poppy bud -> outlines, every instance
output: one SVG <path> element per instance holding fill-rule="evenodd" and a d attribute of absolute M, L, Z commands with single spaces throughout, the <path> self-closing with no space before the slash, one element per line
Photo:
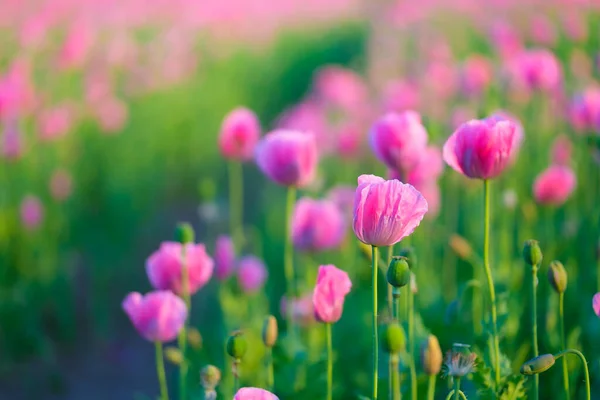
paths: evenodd
<path fill-rule="evenodd" d="M 542 252 L 539 246 L 539 243 L 535 240 L 529 240 L 525 242 L 523 250 L 523 256 L 525 261 L 528 265 L 535 266 L 539 265 L 542 261 L 543 257 Z"/>
<path fill-rule="evenodd" d="M 221 378 L 221 374 L 220 370 L 216 367 L 212 365 L 207 365 L 200 371 L 201 383 L 205 390 L 213 390 L 219 383 Z"/>
<path fill-rule="evenodd" d="M 176 228 L 175 233 L 175 240 L 180 243 L 185 244 L 190 243 L 194 243 L 195 239 L 195 235 L 194 231 L 192 227 L 189 223 L 179 223 Z"/>
<path fill-rule="evenodd" d="M 275 316 L 270 315 L 265 318 L 263 327 L 262 336 L 263 342 L 265 346 L 270 348 L 274 346 L 277 340 L 278 336 L 278 327 L 277 322 Z"/>
<path fill-rule="evenodd" d="M 464 260 L 469 260 L 473 254 L 473 250 L 470 243 L 463 237 L 457 234 L 453 234 L 450 238 L 450 242 L 449 243 L 451 248 L 458 257 Z"/>
<path fill-rule="evenodd" d="M 568 276 L 566 270 L 563 265 L 560 261 L 552 261 L 549 266 L 548 275 L 549 282 L 557 293 L 564 293 L 567 287 L 568 280 Z"/>
<path fill-rule="evenodd" d="M 381 333 L 381 340 L 382 346 L 385 351 L 390 354 L 397 354 L 405 350 L 405 336 L 403 328 L 396 322 L 393 322 L 385 326 Z"/>
<path fill-rule="evenodd" d="M 387 272 L 387 280 L 389 284 L 396 288 L 403 287 L 410 283 L 411 273 L 407 257 L 398 256 L 394 256 L 391 262 Z"/>
<path fill-rule="evenodd" d="M 247 343 L 242 331 L 235 331 L 228 339 L 227 344 L 226 349 L 227 347 L 227 353 L 233 358 L 237 360 L 241 359 L 247 351 Z"/>
<path fill-rule="evenodd" d="M 423 371 L 428 375 L 436 375 L 440 372 L 442 365 L 443 360 L 443 356 L 439 342 L 436 336 L 432 335 L 429 335 L 426 341 L 423 342 L 421 348 L 421 362 Z"/>
<path fill-rule="evenodd" d="M 171 346 L 165 348 L 165 358 L 170 362 L 175 365 L 180 365 L 184 362 L 184 358 L 183 354 L 178 348 Z"/>
<path fill-rule="evenodd" d="M 555 361 L 555 357 L 551 354 L 544 354 L 530 360 L 526 362 L 522 365 L 520 369 L 520 373 L 524 375 L 532 375 L 541 373 L 549 369 L 554 365 Z"/>
<path fill-rule="evenodd" d="M 188 327 L 187 332 L 187 340 L 190 346 L 195 349 L 198 350 L 202 348 L 202 337 L 200 333 L 196 328 L 192 327 Z"/>

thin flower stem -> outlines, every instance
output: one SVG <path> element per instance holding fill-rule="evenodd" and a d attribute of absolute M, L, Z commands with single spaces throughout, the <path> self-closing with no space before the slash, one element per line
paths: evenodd
<path fill-rule="evenodd" d="M 564 322 L 564 293 L 559 293 L 559 311 L 560 331 L 561 347 L 563 350 L 566 349 L 565 331 Z M 563 380 L 563 385 L 565 393 L 565 399 L 569 400 L 569 392 L 570 394 L 569 386 L 569 382 L 568 367 L 566 358 L 562 358 Z"/>
<path fill-rule="evenodd" d="M 576 355 L 580 358 L 584 367 L 586 386 L 587 400 L 591 400 L 591 395 L 590 382 L 589 371 L 586 358 L 580 351 L 573 349 L 567 349 L 560 352 L 554 356 L 556 360 L 557 359 L 569 353 Z"/>
<path fill-rule="evenodd" d="M 162 344 L 159 340 L 155 342 L 155 347 L 156 363 L 157 373 L 160 389 L 160 400 L 169 400 L 165 369 L 163 355 L 163 349 Z"/>
<path fill-rule="evenodd" d="M 290 337 L 295 338 L 295 323 L 292 314 L 292 305 L 295 294 L 295 285 L 294 280 L 295 278 L 293 260 L 293 246 L 291 240 L 291 222 L 294 204 L 296 199 L 296 187 L 290 186 L 287 192 L 286 217 L 285 245 L 284 254 L 284 272 L 286 280 L 286 291 L 287 305 L 286 309 L 287 315 L 287 322 L 289 325 L 289 330 Z"/>
<path fill-rule="evenodd" d="M 462 400 L 467 400 L 467 399 L 464 393 L 460 390 L 459 389 L 458 394 Z M 446 400 L 451 400 L 453 395 L 455 394 L 455 390 L 452 390 L 448 395 L 446 398 Z"/>
<path fill-rule="evenodd" d="M 243 224 L 243 171 L 241 162 L 233 161 L 228 162 L 229 172 L 229 200 L 230 214 L 229 218 L 230 226 L 230 233 L 236 250 L 240 251 L 243 246 L 244 239 Z"/>
<path fill-rule="evenodd" d="M 332 395 L 333 373 L 333 367 L 332 334 L 332 324 L 328 323 L 326 324 L 327 336 L 327 400 L 332 400 Z"/>
<path fill-rule="evenodd" d="M 532 269 L 532 324 L 532 342 L 534 357 L 538 357 L 539 355 L 537 335 L 537 274 L 538 266 L 533 264 Z M 539 400 L 539 374 L 534 374 L 533 396 L 533 400 Z"/>
<path fill-rule="evenodd" d="M 183 294 L 182 295 L 187 308 L 188 318 L 178 335 L 178 345 L 184 358 L 179 367 L 179 396 L 180 400 L 187 400 L 187 379 L 188 365 L 186 360 L 187 338 L 187 328 L 189 324 L 189 319 L 191 315 L 191 299 L 189 287 L 189 274 L 186 262 L 186 243 L 182 244 L 181 261 L 182 287 Z"/>
<path fill-rule="evenodd" d="M 430 400 L 434 400 L 435 396 L 436 382 L 436 375 L 430 375 L 428 379 L 428 395 L 427 399 Z"/>
<path fill-rule="evenodd" d="M 389 375 L 390 385 L 389 389 L 393 396 L 398 396 L 393 398 L 399 400 L 402 398 L 400 387 L 401 374 L 400 376 L 398 356 L 390 354 L 389 361 Z M 399 322 L 400 316 L 400 299 L 401 293 L 400 288 L 394 288 L 393 290 L 392 317 L 393 321 Z M 395 381 L 394 380 L 397 376 L 398 384 L 395 390 L 394 385 Z"/>
<path fill-rule="evenodd" d="M 459 400 L 460 386 L 460 377 L 455 377 L 454 382 L 454 400 Z"/>
<path fill-rule="evenodd" d="M 270 391 L 273 391 L 274 385 L 274 380 L 273 359 L 272 349 L 271 347 L 267 347 L 266 351 L 267 367 L 267 386 Z"/>
<path fill-rule="evenodd" d="M 484 268 L 488 286 L 490 306 L 491 316 L 493 350 L 494 352 L 494 367 L 496 388 L 500 383 L 500 358 L 499 341 L 497 329 L 497 317 L 495 291 L 489 260 L 490 224 L 490 197 L 489 180 L 484 180 L 484 250 L 483 254 L 484 260 Z"/>
<path fill-rule="evenodd" d="M 394 288 L 388 282 L 387 287 L 387 295 L 388 311 L 391 315 L 392 319 L 397 321 L 397 316 L 395 308 L 395 299 L 392 292 Z M 394 388 L 394 372 L 393 357 L 394 356 L 390 355 L 388 363 L 388 392 L 395 395 Z M 388 246 L 387 261 L 387 269 L 392 261 L 394 245 Z"/>
<path fill-rule="evenodd" d="M 392 314 L 393 316 L 393 306 L 392 289 L 392 285 L 388 284 L 387 287 L 387 294 L 388 310 L 391 316 Z M 388 268 L 391 263 L 393 255 L 394 248 L 394 244 L 388 247 L 387 261 L 387 265 L 386 268 Z"/>
<path fill-rule="evenodd" d="M 417 377 L 415 364 L 414 345 L 415 347 L 414 332 L 414 293 L 412 289 L 411 285 L 409 283 L 407 293 L 408 291 L 408 339 L 409 353 L 410 359 L 409 363 L 411 382 L 410 380 L 411 394 L 411 400 L 417 400 Z"/>
<path fill-rule="evenodd" d="M 390 355 L 391 364 L 392 368 L 392 389 L 390 397 L 394 400 L 401 400 L 400 378 L 399 365 L 399 358 L 398 354 L 393 354 L 395 355 Z"/>
<path fill-rule="evenodd" d="M 373 337 L 372 338 L 373 363 L 372 368 L 373 391 L 372 400 L 377 400 L 378 390 L 378 329 L 377 325 L 378 321 L 377 315 L 378 311 L 377 302 L 377 291 L 378 261 L 378 250 L 376 246 L 372 246 L 372 286 L 373 284 L 372 293 L 373 297 L 372 324 Z"/>

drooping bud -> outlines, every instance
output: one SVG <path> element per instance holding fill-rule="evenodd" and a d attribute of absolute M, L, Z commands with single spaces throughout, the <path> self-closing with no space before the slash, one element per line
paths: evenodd
<path fill-rule="evenodd" d="M 539 265 L 542 261 L 543 257 L 542 252 L 539 246 L 539 243 L 535 240 L 529 240 L 525 242 L 523 250 L 523 256 L 525 261 L 528 265 L 535 266 Z"/>
<path fill-rule="evenodd" d="M 451 248 L 458 257 L 464 260 L 468 260 L 472 258 L 473 250 L 471 244 L 463 237 L 457 234 L 452 234 L 450 238 L 449 244 Z"/>
<path fill-rule="evenodd" d="M 421 348 L 421 362 L 423 371 L 428 375 L 436 375 L 440 372 L 442 365 L 443 360 L 443 356 L 439 342 L 436 336 L 432 335 L 429 335 L 426 341 L 423 342 Z"/>
<path fill-rule="evenodd" d="M 555 361 L 555 357 L 551 354 L 544 354 L 530 360 L 526 362 L 522 365 L 520 369 L 520 373 L 524 375 L 532 375 L 541 373 L 548 370 L 554 365 Z"/>
<path fill-rule="evenodd" d="M 190 346 L 194 349 L 198 350 L 202 348 L 203 341 L 200 332 L 194 327 L 188 327 L 187 330 L 187 340 Z"/>
<path fill-rule="evenodd" d="M 382 347 L 384 351 L 390 354 L 397 354 L 405 350 L 405 336 L 403 328 L 396 322 L 392 322 L 382 328 L 381 335 L 381 341 Z"/>
<path fill-rule="evenodd" d="M 399 255 L 406 258 L 406 259 L 411 270 L 415 269 L 417 265 L 417 258 L 416 253 L 413 247 L 408 247 L 400 250 Z"/>
<path fill-rule="evenodd" d="M 221 378 L 221 371 L 216 367 L 212 365 L 207 365 L 200 371 L 200 375 L 201 383 L 205 391 L 213 391 L 220 382 Z"/>
<path fill-rule="evenodd" d="M 175 240 L 180 243 L 185 244 L 190 243 L 194 243 L 195 239 L 195 235 L 194 231 L 192 227 L 189 223 L 179 223 L 176 228 L 175 233 Z"/>
<path fill-rule="evenodd" d="M 563 265 L 560 261 L 554 261 L 550 262 L 548 273 L 548 278 L 551 285 L 557 293 L 564 293 L 566 290 L 568 281 L 568 277 L 567 272 Z"/>
<path fill-rule="evenodd" d="M 411 273 L 407 257 L 398 256 L 394 256 L 389 266 L 387 273 L 387 280 L 389 284 L 396 288 L 400 288 L 405 286 L 410 283 Z"/>
<path fill-rule="evenodd" d="M 278 328 L 277 321 L 275 317 L 270 315 L 265 318 L 263 326 L 262 336 L 263 342 L 265 346 L 270 348 L 274 346 L 277 340 L 278 336 Z"/>
<path fill-rule="evenodd" d="M 172 346 L 169 346 L 165 348 L 165 358 L 170 362 L 175 365 L 180 365 L 183 363 L 184 359 L 183 353 L 177 348 Z"/>
<path fill-rule="evenodd" d="M 232 333 L 232 335 L 228 338 L 227 345 L 227 353 L 233 358 L 237 360 L 242 358 L 246 352 L 247 348 L 247 343 L 242 331 L 237 331 Z"/>

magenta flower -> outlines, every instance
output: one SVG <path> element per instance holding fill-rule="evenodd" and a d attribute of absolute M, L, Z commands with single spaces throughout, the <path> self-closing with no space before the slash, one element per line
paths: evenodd
<path fill-rule="evenodd" d="M 551 21 L 545 16 L 541 15 L 537 15 L 532 18 L 530 22 L 531 30 L 531 37 L 534 43 L 541 45 L 550 46 L 554 45 L 557 39 L 557 32 L 555 27 Z"/>
<path fill-rule="evenodd" d="M 74 115 L 72 107 L 68 104 L 64 104 L 43 110 L 39 117 L 39 131 L 40 139 L 46 141 L 54 140 L 65 136 L 72 128 L 74 120 Z"/>
<path fill-rule="evenodd" d="M 249 387 L 245 387 L 238 390 L 234 396 L 233 400 L 280 400 L 277 396 L 270 392 L 266 390 L 258 388 Z"/>
<path fill-rule="evenodd" d="M 392 81 L 387 83 L 383 89 L 383 105 L 385 110 L 397 112 L 401 111 L 419 109 L 421 102 L 421 94 L 418 86 L 415 82 L 399 80 L 397 81 Z"/>
<path fill-rule="evenodd" d="M 312 293 L 308 293 L 302 296 L 291 300 L 291 316 L 293 320 L 303 326 L 307 326 L 315 322 L 315 316 L 312 298 Z M 285 296 L 282 296 L 280 303 L 280 311 L 281 315 L 287 315 L 287 300 Z"/>
<path fill-rule="evenodd" d="M 326 323 L 335 323 L 341 318 L 345 297 L 350 291 L 352 284 L 348 275 L 346 272 L 337 268 L 333 265 L 323 265 L 319 267 L 317 282 L 313 292 L 313 303 L 315 315 L 318 321 Z"/>
<path fill-rule="evenodd" d="M 427 146 L 427 133 L 424 127 L 421 123 L 421 119 L 419 114 L 413 111 L 407 111 L 400 113 L 388 113 L 377 121 L 372 128 L 370 132 L 370 144 L 377 158 L 390 168 L 398 170 L 405 170 L 411 168 L 418 160 L 418 154 Z"/>
<path fill-rule="evenodd" d="M 21 220 L 26 229 L 31 230 L 38 228 L 42 221 L 43 217 L 43 206 L 39 198 L 32 195 L 27 195 L 23 200 L 20 208 Z"/>
<path fill-rule="evenodd" d="M 414 187 L 408 184 L 404 184 L 397 180 L 391 180 L 387 181 L 382 178 L 372 175 L 361 175 L 358 179 L 358 186 L 356 190 L 354 206 L 353 227 L 356 236 L 364 243 L 375 246 L 388 246 L 397 243 L 412 233 L 419 224 L 428 209 L 427 201 Z"/>
<path fill-rule="evenodd" d="M 15 160 L 21 157 L 23 153 L 23 142 L 17 121 L 7 120 L 3 122 L 3 128 L 0 139 L 0 147 L 1 155 L 7 159 L 11 160 Z"/>
<path fill-rule="evenodd" d="M 136 329 L 146 340 L 153 341 L 168 342 L 174 340 L 184 325 L 187 315 L 187 309 L 184 301 L 170 291 L 156 291 L 148 293 L 144 296 L 136 292 L 129 293 L 121 305 Z"/>
<path fill-rule="evenodd" d="M 593 297 L 593 299 L 592 303 L 593 309 L 596 315 L 600 317 L 600 293 L 596 293 Z"/>
<path fill-rule="evenodd" d="M 435 182 L 442 173 L 444 168 L 444 165 L 441 151 L 437 147 L 429 146 L 419 156 L 418 162 L 415 165 L 408 173 L 406 177 L 407 183 L 409 183 L 417 188 L 422 184 L 433 181 Z"/>
<path fill-rule="evenodd" d="M 368 97 L 368 92 L 366 84 L 360 76 L 353 71 L 343 68 L 335 66 L 328 66 L 319 70 L 316 75 L 314 81 L 314 91 L 317 99 L 325 104 L 340 108 L 346 111 L 357 111 L 361 107 Z"/>
<path fill-rule="evenodd" d="M 533 191 L 536 202 L 541 204 L 558 206 L 562 204 L 567 200 L 574 190 L 576 186 L 576 176 L 570 168 L 565 166 L 553 165 L 540 174 L 536 179 L 533 186 Z"/>
<path fill-rule="evenodd" d="M 235 265 L 236 257 L 234 244 L 231 237 L 222 235 L 216 239 L 214 258 L 215 258 L 216 275 L 219 280 L 224 280 L 230 277 L 233 273 L 235 269 Z"/>
<path fill-rule="evenodd" d="M 222 124 L 219 136 L 219 146 L 221 153 L 224 158 L 242 161 L 246 161 L 252 159 L 256 145 L 260 137 L 260 124 L 255 114 L 247 108 L 239 107 L 230 112 L 225 118 Z"/>
<path fill-rule="evenodd" d="M 512 60 L 509 66 L 509 71 L 514 82 L 518 87 L 522 87 L 527 89 L 551 91 L 557 89 L 561 83 L 562 75 L 561 65 L 554 54 L 548 50 L 542 49 L 535 49 L 533 50 L 523 51 Z"/>
<path fill-rule="evenodd" d="M 268 276 L 268 272 L 264 263 L 258 258 L 254 256 L 244 256 L 239 262 L 237 272 L 239 286 L 240 286 L 245 293 L 254 293 L 260 290 L 263 286 Z"/>
<path fill-rule="evenodd" d="M 501 174 L 513 161 L 518 151 L 522 138 L 521 132 L 516 124 L 510 120 L 492 117 L 481 120 L 472 120 L 463 124 L 449 137 L 443 148 L 443 157 L 446 163 L 458 172 L 470 178 L 491 179 Z"/>
<path fill-rule="evenodd" d="M 346 225 L 342 211 L 333 201 L 327 200 L 316 200 L 305 197 L 297 201 L 292 217 L 291 230 L 292 241 L 295 247 L 301 250 L 312 251 L 321 251 L 335 248 L 341 245 L 344 238 Z"/>
<path fill-rule="evenodd" d="M 302 187 L 308 185 L 313 180 L 315 173 L 318 159 L 317 154 L 317 146 L 315 138 L 313 134 L 296 131 L 286 130 L 277 130 L 266 135 L 259 143 L 256 150 L 256 162 L 263 173 L 272 180 L 280 185 Z"/>
<path fill-rule="evenodd" d="M 52 196 L 56 201 L 63 202 L 71 195 L 72 191 L 72 178 L 69 172 L 61 169 L 57 169 L 52 175 L 50 181 L 50 192 Z"/>
<path fill-rule="evenodd" d="M 596 131 L 600 132 L 600 88 L 596 87 L 591 87 L 580 93 L 574 96 L 569 108 L 569 118 L 570 122 L 575 129 L 579 131 Z"/>
<path fill-rule="evenodd" d="M 489 85 L 493 77 L 493 70 L 490 61 L 486 58 L 480 55 L 474 55 L 465 60 L 461 73 L 462 90 L 468 95 L 480 95 Z"/>
<path fill-rule="evenodd" d="M 183 244 L 176 242 L 163 242 L 158 250 L 153 253 L 146 261 L 146 271 L 151 284 L 155 288 L 159 290 L 170 290 L 180 295 L 183 294 L 182 278 Z M 188 275 L 189 293 L 194 294 L 210 280 L 213 272 L 214 262 L 207 253 L 203 244 L 190 244 L 185 244 L 185 265 Z"/>

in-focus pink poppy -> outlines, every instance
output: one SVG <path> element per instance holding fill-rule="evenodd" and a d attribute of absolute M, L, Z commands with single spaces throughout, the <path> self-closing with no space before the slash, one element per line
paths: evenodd
<path fill-rule="evenodd" d="M 280 400 L 277 396 L 270 392 L 266 390 L 258 388 L 250 387 L 246 387 L 238 390 L 234 396 L 233 400 Z"/>
<path fill-rule="evenodd" d="M 20 208 L 21 220 L 26 229 L 31 230 L 38 228 L 42 221 L 44 212 L 42 203 L 38 197 L 31 195 L 27 195 L 23 200 Z"/>
<path fill-rule="evenodd" d="M 229 159 L 244 161 L 252 159 L 256 145 L 260 137 L 260 124 L 255 114 L 250 110 L 243 107 L 239 107 L 230 112 L 225 118 L 222 124 L 218 141 L 220 150 L 223 157 Z"/>
<path fill-rule="evenodd" d="M 147 340 L 152 341 L 168 342 L 174 340 L 184 325 L 187 315 L 187 309 L 183 300 L 170 291 L 154 291 L 145 295 L 135 292 L 130 293 L 124 300 L 122 304 L 123 309 L 130 319 L 137 331 Z"/>
<path fill-rule="evenodd" d="M 355 196 L 353 226 L 355 234 L 363 243 L 375 246 L 389 246 L 399 242 L 405 237 L 411 234 L 420 223 L 428 209 L 427 200 L 411 185 L 402 183 L 397 180 L 388 180 L 372 175 L 361 175 L 358 179 L 358 185 Z"/>
<path fill-rule="evenodd" d="M 268 272 L 266 267 L 262 260 L 254 256 L 244 256 L 239 262 L 237 269 L 238 282 L 243 291 L 247 293 L 254 293 L 260 290 L 264 285 L 268 276 Z"/>
<path fill-rule="evenodd" d="M 215 251 L 214 255 L 216 268 L 215 273 L 219 280 L 224 280 L 230 277 L 234 273 L 236 260 L 235 247 L 232 238 L 229 236 L 222 235 L 217 238 L 215 246 Z"/>
<path fill-rule="evenodd" d="M 146 271 L 151 284 L 155 288 L 159 290 L 170 290 L 178 294 L 183 295 L 182 270 L 184 264 L 188 274 L 188 288 L 190 294 L 194 294 L 206 284 L 210 279 L 213 273 L 214 263 L 211 257 L 207 253 L 204 245 L 191 243 L 183 245 L 179 242 L 166 242 L 162 243 L 157 251 L 154 252 L 146 261 Z M 185 245 L 185 260 L 182 252 Z"/>
<path fill-rule="evenodd" d="M 341 318 L 345 297 L 349 293 L 352 286 L 351 280 L 346 272 L 337 268 L 333 265 L 323 265 L 319 267 L 317 282 L 313 292 L 313 305 L 316 319 L 321 322 L 326 323 L 335 323 Z"/>
<path fill-rule="evenodd" d="M 321 251 L 335 248 L 340 246 L 345 236 L 346 224 L 342 212 L 335 203 L 327 199 L 321 200 L 316 200 L 305 197 L 297 201 L 292 217 L 291 232 L 292 241 L 295 247 L 300 250 L 311 251 Z"/>
<path fill-rule="evenodd" d="M 536 179 L 533 186 L 533 191 L 536 202 L 541 204 L 558 206 L 562 204 L 570 197 L 576 186 L 576 175 L 570 168 L 565 166 L 553 165 L 540 174 Z"/>

